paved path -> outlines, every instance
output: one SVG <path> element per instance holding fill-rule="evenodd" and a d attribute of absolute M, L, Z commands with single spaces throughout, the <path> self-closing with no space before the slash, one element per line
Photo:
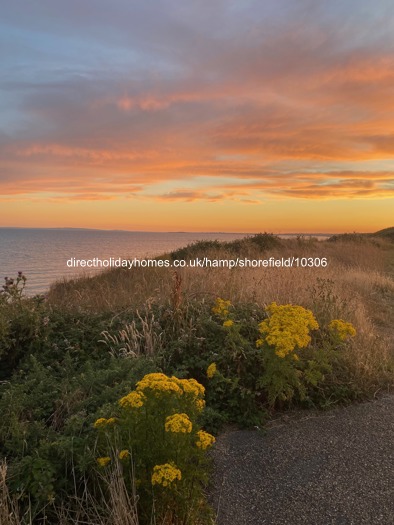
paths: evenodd
<path fill-rule="evenodd" d="M 214 452 L 215 468 L 213 503 L 218 515 L 217 525 L 394 525 L 394 396 L 388 396 L 381 399 L 320 414 L 305 413 L 292 418 L 274 422 L 266 432 L 252 431 L 239 431 L 227 432 L 219 438 Z"/>

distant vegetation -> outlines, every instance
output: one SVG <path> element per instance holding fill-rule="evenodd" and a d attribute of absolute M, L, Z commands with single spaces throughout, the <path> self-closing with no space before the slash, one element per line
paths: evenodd
<path fill-rule="evenodd" d="M 327 241 L 334 242 L 341 241 L 364 242 L 370 241 L 372 239 L 377 239 L 382 238 L 390 241 L 394 241 L 394 227 L 384 229 L 380 230 L 374 233 L 347 233 L 335 235 L 331 236 Z"/>
<path fill-rule="evenodd" d="M 150 525 L 153 515 L 157 524 L 195 525 L 212 523 L 212 514 L 204 495 L 211 467 L 207 453 L 222 425 L 261 426 L 276 412 L 296 408 L 318 407 L 324 409 L 387 392 L 394 386 L 394 357 L 391 350 L 394 282 L 392 272 L 394 227 L 371 235 L 348 234 L 321 241 L 303 237 L 287 240 L 266 233 L 228 243 L 198 242 L 164 256 L 170 259 L 247 257 L 251 258 L 286 257 L 327 258 L 327 267 L 285 268 L 181 268 L 145 268 L 111 270 L 89 278 L 54 283 L 47 296 L 24 297 L 25 278 L 21 273 L 14 279 L 7 279 L 0 294 L 0 414 L 0 521 L 1 525 L 42 524 L 55 525 Z"/>
<path fill-rule="evenodd" d="M 394 227 L 390 227 L 390 228 L 383 229 L 375 233 L 374 236 L 386 238 L 392 241 L 394 241 Z"/>
<path fill-rule="evenodd" d="M 251 252 L 255 253 L 257 252 L 262 253 L 273 248 L 281 246 L 281 239 L 273 234 L 263 233 L 227 242 L 221 242 L 217 240 L 213 241 L 197 241 L 182 248 L 173 251 L 169 254 L 172 259 L 188 259 L 209 254 L 213 252 L 218 254 L 222 253 L 227 255 L 231 254 L 247 256 Z"/>

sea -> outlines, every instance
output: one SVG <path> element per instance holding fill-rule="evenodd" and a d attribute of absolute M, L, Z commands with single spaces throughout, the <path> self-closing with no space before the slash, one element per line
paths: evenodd
<path fill-rule="evenodd" d="M 0 228 L 0 290 L 4 283 L 4 278 L 15 278 L 20 271 L 27 277 L 25 291 L 27 295 L 41 294 L 47 292 L 51 284 L 57 281 L 84 275 L 89 275 L 101 269 L 84 269 L 72 267 L 69 261 L 73 259 L 81 259 L 88 260 L 96 258 L 101 260 L 118 259 L 143 259 L 155 257 L 200 240 L 210 240 L 229 241 L 242 238 L 252 234 L 244 233 L 233 233 L 157 232 L 120 231 L 69 229 Z M 323 239 L 324 235 L 318 233 L 318 238 Z M 279 235 L 283 237 L 291 237 L 292 235 Z"/>

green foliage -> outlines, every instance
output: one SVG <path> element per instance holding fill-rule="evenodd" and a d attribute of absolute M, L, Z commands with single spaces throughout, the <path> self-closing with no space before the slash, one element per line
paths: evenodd
<path fill-rule="evenodd" d="M 22 358 L 30 352 L 36 351 L 46 338 L 47 332 L 47 320 L 43 314 L 43 302 L 41 297 L 27 298 L 23 296 L 26 278 L 20 271 L 16 279 L 5 278 L 5 283 L 0 293 L 0 380 L 4 380 L 11 375 L 14 368 Z"/>
<path fill-rule="evenodd" d="M 16 474 L 19 480 L 18 491 L 24 494 L 27 492 L 34 501 L 51 501 L 54 497 L 54 491 L 55 475 L 56 471 L 53 463 L 47 459 L 44 459 L 38 456 L 24 456 L 18 464 Z"/>
<path fill-rule="evenodd" d="M 264 233 L 259 233 L 242 239 L 238 239 L 225 243 L 224 244 L 226 250 L 235 255 L 245 254 L 251 249 L 261 253 L 263 253 L 271 249 L 279 247 L 281 244 L 280 238 L 272 234 Z"/>
<path fill-rule="evenodd" d="M 281 245 L 280 238 L 272 234 L 264 233 L 259 233 L 248 237 L 227 242 L 221 242 L 217 240 L 209 241 L 197 241 L 188 245 L 185 247 L 172 251 L 170 255 L 172 259 L 185 260 L 203 256 L 210 252 L 221 253 L 219 252 L 231 253 L 238 256 L 241 253 L 247 253 L 251 249 L 257 250 L 257 252 L 264 252 L 277 247 Z"/>
<path fill-rule="evenodd" d="M 337 392 L 337 370 L 343 370 L 345 361 L 345 351 L 351 337 L 356 334 L 352 325 L 341 320 L 332 320 L 327 326 L 319 328 L 312 312 L 299 306 L 270 304 L 264 313 L 258 312 L 264 320 L 259 322 L 255 312 L 251 323 L 246 322 L 245 316 L 240 317 L 236 309 L 219 298 L 212 310 L 217 319 L 217 323 L 226 333 L 221 351 L 211 358 L 212 363 L 206 372 L 210 378 L 207 390 L 208 404 L 225 413 L 229 420 L 242 424 L 261 424 L 265 411 L 275 408 L 285 408 L 296 404 L 326 406 L 327 400 Z M 349 383 L 348 392 L 356 393 L 347 373 Z"/>
<path fill-rule="evenodd" d="M 223 249 L 223 243 L 217 240 L 205 240 L 201 241 L 196 241 L 182 248 L 170 252 L 170 255 L 173 260 L 186 260 L 190 258 L 194 258 L 205 254 L 209 251 L 214 250 L 219 250 Z"/>
<path fill-rule="evenodd" d="M 153 373 L 145 376 L 137 385 L 136 389 L 119 400 L 118 407 L 112 407 L 109 418 L 99 418 L 94 424 L 98 434 L 98 443 L 96 447 L 98 468 L 106 470 L 109 476 L 117 463 L 121 462 L 123 475 L 131 493 L 134 483 L 138 497 L 139 518 L 141 523 L 151 523 L 151 509 L 155 507 L 155 519 L 160 523 L 167 522 L 169 511 L 172 518 L 168 523 L 176 525 L 201 523 L 203 514 L 209 514 L 207 504 L 201 499 L 202 489 L 208 482 L 207 474 L 208 462 L 206 450 L 214 441 L 214 437 L 202 431 L 199 421 L 204 405 L 204 387 L 194 380 L 180 379 L 159 373 Z"/>
<path fill-rule="evenodd" d="M 315 389 L 320 388 L 325 379 L 325 374 L 332 370 L 330 354 L 325 350 L 317 348 L 311 349 L 303 349 L 296 354 L 290 354 L 283 357 L 279 357 L 273 348 L 267 346 L 262 348 L 263 356 L 264 371 L 259 382 L 259 386 L 267 392 L 269 405 L 283 407 L 298 403 L 308 403 L 313 398 L 318 401 Z"/>
<path fill-rule="evenodd" d="M 256 370 L 261 369 L 261 353 L 256 349 L 255 342 L 258 334 L 257 327 L 258 321 L 265 312 L 255 305 L 243 305 L 234 310 L 234 324 L 230 327 L 223 326 L 224 318 L 212 314 L 211 304 L 197 301 L 188 303 L 174 318 L 164 311 L 157 315 L 163 335 L 162 348 L 157 357 L 159 366 L 165 373 L 174 374 L 180 377 L 194 377 L 207 387 L 207 403 L 212 412 L 207 429 L 216 429 L 225 421 L 231 421 L 243 426 L 250 426 L 261 422 L 265 415 L 265 410 L 262 404 L 261 393 L 256 390 Z M 212 362 L 216 362 L 221 373 L 209 382 L 206 375 L 207 368 Z"/>
<path fill-rule="evenodd" d="M 249 242 L 253 245 L 257 246 L 260 251 L 266 251 L 279 246 L 281 243 L 279 237 L 272 234 L 270 234 L 266 233 L 259 233 L 255 235 L 248 238 Z"/>
<path fill-rule="evenodd" d="M 335 242 L 360 243 L 367 243 L 369 235 L 367 234 L 359 233 L 353 232 L 355 233 L 347 233 L 335 235 L 332 236 L 327 239 L 328 242 L 337 243 Z"/>
<path fill-rule="evenodd" d="M 121 360 L 112 358 L 104 346 L 97 343 L 103 329 L 109 322 L 100 316 L 54 312 L 41 305 L 37 313 L 41 320 L 48 318 L 44 337 L 35 344 L 36 334 L 31 334 L 31 340 L 26 339 L 27 351 L 23 352 L 17 364 L 7 372 L 8 380 L 0 383 L 0 455 L 9 459 L 9 484 L 11 491 L 19 497 L 22 511 L 25 505 L 31 505 L 33 514 L 43 517 L 42 508 L 48 518 L 54 511 L 52 499 L 56 505 L 64 498 L 70 497 L 92 477 L 93 458 L 89 454 L 89 447 L 93 446 L 97 436 L 91 424 L 110 405 L 127 392 L 144 375 L 155 368 L 151 359 L 142 357 L 137 360 Z M 30 308 L 30 300 L 22 297 L 18 308 Z M 9 302 L 14 306 L 15 300 Z"/>
<path fill-rule="evenodd" d="M 259 373 L 262 369 L 262 354 L 256 347 L 254 343 L 255 337 L 250 341 L 250 329 L 244 320 L 244 325 L 240 319 L 228 327 L 221 325 L 222 341 L 221 351 L 216 356 L 212 355 L 211 360 L 215 362 L 217 371 L 208 382 L 207 389 L 207 404 L 226 415 L 227 420 L 243 426 L 250 426 L 262 423 L 266 417 L 266 411 L 264 407 L 264 395 L 258 387 Z"/>
<path fill-rule="evenodd" d="M 6 457 L 9 465 L 9 488 L 18 497 L 23 511 L 30 504 L 36 520 L 56 523 L 55 506 L 83 494 L 87 486 L 97 498 L 98 507 L 109 486 L 104 483 L 115 464 L 128 472 L 127 487 L 132 490 L 134 466 L 144 518 L 148 521 L 154 494 L 157 513 L 169 508 L 186 522 L 198 511 L 208 519 L 209 514 L 202 493 L 208 470 L 206 459 L 196 445 L 196 432 L 203 428 L 215 434 L 226 423 L 248 426 L 261 425 L 272 411 L 297 405 L 325 407 L 362 397 L 364 391 L 348 357 L 354 329 L 347 321 L 350 308 L 334 294 L 332 281 L 319 279 L 311 289 L 312 305 L 310 313 L 300 306 L 276 305 L 265 309 L 255 304 L 232 304 L 223 299 L 170 301 L 163 304 L 148 303 L 145 309 L 98 313 L 53 309 L 41 297 L 29 298 L 23 295 L 25 279 L 21 274 L 14 280 L 8 279 L 0 296 L 0 455 Z M 128 395 L 145 375 L 159 370 L 176 378 L 194 378 L 205 387 L 206 409 L 199 413 L 185 395 L 180 401 L 170 396 L 156 397 L 148 390 L 143 410 L 129 413 L 119 406 L 118 400 Z M 158 483 L 152 485 L 152 470 L 159 465 L 176 465 L 184 475 L 182 484 L 177 477 L 173 493 Z M 187 414 L 192 424 L 193 432 L 170 433 L 165 431 L 166 418 L 175 414 Z M 115 416 L 119 422 L 105 431 L 92 427 L 96 420 Z M 261 235 L 246 241 L 263 250 L 272 242 L 271 236 Z M 99 468 L 96 461 L 99 454 L 112 460 L 107 466 Z M 111 337 L 124 332 L 129 326 L 127 338 L 111 343 Z M 193 497 L 193 513 L 186 515 L 186 503 Z M 121 450 L 129 451 L 130 457 L 118 458 Z M 318 330 L 313 323 L 313 315 L 319 323 Z M 232 249 L 239 247 L 236 241 Z"/>

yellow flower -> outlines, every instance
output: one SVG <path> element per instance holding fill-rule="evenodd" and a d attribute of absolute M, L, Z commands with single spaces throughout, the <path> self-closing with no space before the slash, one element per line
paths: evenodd
<path fill-rule="evenodd" d="M 146 399 L 143 393 L 141 392 L 132 391 L 127 395 L 119 400 L 119 403 L 121 407 L 126 408 L 139 408 L 143 406 L 144 402 Z"/>
<path fill-rule="evenodd" d="M 346 322 L 340 319 L 336 319 L 331 321 L 328 326 L 328 329 L 342 341 L 346 341 L 349 337 L 353 337 L 356 335 L 356 331 L 354 327 L 350 322 Z"/>
<path fill-rule="evenodd" d="M 100 467 L 104 467 L 106 466 L 110 463 L 111 459 L 110 457 L 100 457 L 96 459 L 97 462 Z"/>
<path fill-rule="evenodd" d="M 218 297 L 215 301 L 215 305 L 212 309 L 212 312 L 220 317 L 225 319 L 229 314 L 229 309 L 231 306 L 231 302 L 227 300 L 224 300 Z"/>
<path fill-rule="evenodd" d="M 130 454 L 128 450 L 124 449 L 119 452 L 119 459 L 123 460 L 124 459 L 128 458 Z"/>
<path fill-rule="evenodd" d="M 101 428 L 107 425 L 107 419 L 105 418 L 98 418 L 93 425 L 94 428 Z"/>
<path fill-rule="evenodd" d="M 192 423 L 189 418 L 187 414 L 183 413 L 175 414 L 166 418 L 165 427 L 165 432 L 182 433 L 190 433 L 192 430 Z"/>
<path fill-rule="evenodd" d="M 157 397 L 164 393 L 174 393 L 182 396 L 183 391 L 177 382 L 180 381 L 176 378 L 170 378 L 164 374 L 160 373 L 152 373 L 144 376 L 142 380 L 137 383 L 136 391 L 143 392 L 147 390 L 153 392 Z"/>
<path fill-rule="evenodd" d="M 320 328 L 312 312 L 300 306 L 286 305 L 278 305 L 274 302 L 265 309 L 270 314 L 269 318 L 263 321 L 259 325 L 259 330 L 263 337 L 257 340 L 256 344 L 257 348 L 265 342 L 275 347 L 275 352 L 279 357 L 283 358 L 296 348 L 304 348 L 310 343 L 311 339 L 308 331 Z"/>
<path fill-rule="evenodd" d="M 184 394 L 190 394 L 193 398 L 203 397 L 205 393 L 205 387 L 192 378 L 190 379 L 179 379 L 173 376 L 171 379 L 176 382 L 177 385 L 182 389 Z"/>
<path fill-rule="evenodd" d="M 164 381 L 168 380 L 168 375 L 167 377 L 164 373 L 158 372 L 154 373 L 147 374 L 145 375 L 140 382 L 141 383 L 152 381 Z"/>
<path fill-rule="evenodd" d="M 206 449 L 214 444 L 216 440 L 215 437 L 208 433 L 202 430 L 201 430 L 197 432 L 198 438 L 197 442 L 196 443 L 197 447 L 203 450 L 207 450 Z"/>
<path fill-rule="evenodd" d="M 102 428 L 108 426 L 114 425 L 117 421 L 117 419 L 113 417 L 112 417 L 108 419 L 105 418 L 101 418 L 97 419 L 93 425 L 94 428 Z"/>
<path fill-rule="evenodd" d="M 198 411 L 201 412 L 202 412 L 205 407 L 205 401 L 201 399 L 197 399 L 195 404 Z"/>
<path fill-rule="evenodd" d="M 152 485 L 158 484 L 164 487 L 170 487 L 173 482 L 177 480 L 181 480 L 182 476 L 181 471 L 173 464 L 168 463 L 160 465 L 156 465 L 153 470 L 153 475 L 152 473 L 151 481 Z"/>
<path fill-rule="evenodd" d="M 233 326 L 234 322 L 235 321 L 229 320 L 227 320 L 223 322 L 223 326 L 225 327 L 229 327 Z"/>
<path fill-rule="evenodd" d="M 211 363 L 208 367 L 206 373 L 206 374 L 209 380 L 210 379 L 217 373 L 217 367 L 216 363 Z"/>

